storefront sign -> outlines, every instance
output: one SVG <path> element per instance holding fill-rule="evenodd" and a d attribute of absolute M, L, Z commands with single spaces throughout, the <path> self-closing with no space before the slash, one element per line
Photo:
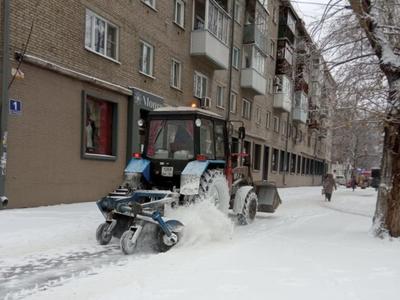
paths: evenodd
<path fill-rule="evenodd" d="M 153 110 L 160 107 L 164 106 L 163 103 L 164 102 L 163 98 L 147 92 L 134 88 L 132 90 L 133 92 L 133 96 L 135 105 L 145 108 L 149 110 Z"/>

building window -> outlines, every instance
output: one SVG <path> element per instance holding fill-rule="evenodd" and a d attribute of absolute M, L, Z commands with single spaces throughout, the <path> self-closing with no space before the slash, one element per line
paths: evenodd
<path fill-rule="evenodd" d="M 233 48 L 232 59 L 232 66 L 237 69 L 239 69 L 240 63 L 240 49 L 236 47 Z"/>
<path fill-rule="evenodd" d="M 266 114 L 266 127 L 267 129 L 270 128 L 271 116 L 271 112 L 268 111 Z"/>
<path fill-rule="evenodd" d="M 117 121 L 117 104 L 112 102 L 101 99 L 84 93 L 83 102 L 84 117 L 83 124 L 83 157 L 92 157 L 110 159 L 110 156 L 115 158 L 116 154 L 116 143 Z"/>
<path fill-rule="evenodd" d="M 235 9 L 234 20 L 240 24 L 241 10 L 241 5 L 239 1 L 235 1 Z"/>
<path fill-rule="evenodd" d="M 233 92 L 231 93 L 230 108 L 230 112 L 232 113 L 236 113 L 237 107 L 237 94 Z"/>
<path fill-rule="evenodd" d="M 181 87 L 181 63 L 178 61 L 174 59 L 172 59 L 171 72 L 171 86 L 175 88 L 180 89 Z"/>
<path fill-rule="evenodd" d="M 271 171 L 272 171 L 276 172 L 278 169 L 279 151 L 278 149 L 277 149 L 273 149 L 271 159 Z"/>
<path fill-rule="evenodd" d="M 305 167 L 306 161 L 305 157 L 302 157 L 302 169 L 301 174 L 304 175 L 305 173 L 305 171 L 306 167 L 305 169 L 306 165 Z"/>
<path fill-rule="evenodd" d="M 279 133 L 279 117 L 275 116 L 274 116 L 273 120 L 274 130 L 275 132 Z"/>
<path fill-rule="evenodd" d="M 184 26 L 185 8 L 185 2 L 184 4 L 183 0 L 175 0 L 174 19 L 174 21 L 175 23 L 183 28 Z"/>
<path fill-rule="evenodd" d="M 290 168 L 291 153 L 287 152 L 286 151 L 285 159 L 286 157 L 285 164 L 285 172 L 289 172 Z"/>
<path fill-rule="evenodd" d="M 85 47 L 90 50 L 103 56 L 116 60 L 118 59 L 118 27 L 112 24 L 108 21 L 89 10 L 86 10 L 85 42 Z"/>
<path fill-rule="evenodd" d="M 256 111 L 256 124 L 261 124 L 261 107 L 257 106 Z"/>
<path fill-rule="evenodd" d="M 286 128 L 287 122 L 284 120 L 282 120 L 281 129 L 283 130 L 281 131 L 282 135 L 286 136 Z"/>
<path fill-rule="evenodd" d="M 275 43 L 271 38 L 270 43 L 270 56 L 273 58 L 275 58 Z"/>
<path fill-rule="evenodd" d="M 268 79 L 268 92 L 269 94 L 273 94 L 274 90 L 273 89 L 273 80 L 270 76 Z"/>
<path fill-rule="evenodd" d="M 141 40 L 140 45 L 140 54 L 141 52 L 140 61 L 140 72 L 144 74 L 149 76 L 153 76 L 153 68 L 154 54 L 154 50 L 153 46 Z"/>
<path fill-rule="evenodd" d="M 273 9 L 273 21 L 276 25 L 278 22 L 278 17 L 279 11 L 277 6 L 274 6 Z"/>
<path fill-rule="evenodd" d="M 216 104 L 216 106 L 220 108 L 224 108 L 225 107 L 224 102 L 224 87 L 220 86 L 217 86 Z"/>
<path fill-rule="evenodd" d="M 142 0 L 142 2 L 154 9 L 156 8 L 156 0 Z"/>
<path fill-rule="evenodd" d="M 206 97 L 207 95 L 207 82 L 208 80 L 206 76 L 198 72 L 195 72 L 194 77 L 194 96 L 201 99 Z"/>
<path fill-rule="evenodd" d="M 248 119 L 252 118 L 251 117 L 251 102 L 245 99 L 242 99 L 242 117 Z"/>
<path fill-rule="evenodd" d="M 254 144 L 254 164 L 253 166 L 254 170 L 260 170 L 261 160 L 261 145 L 258 144 Z"/>

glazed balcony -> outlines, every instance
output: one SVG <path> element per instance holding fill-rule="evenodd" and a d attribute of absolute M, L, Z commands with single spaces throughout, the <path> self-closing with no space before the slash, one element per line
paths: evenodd
<path fill-rule="evenodd" d="M 243 32 L 243 44 L 254 44 L 262 51 L 264 55 L 268 54 L 267 38 L 268 28 L 268 15 L 266 10 L 260 2 L 252 0 L 254 1 L 246 1 L 246 9 L 245 13 L 246 19 Z"/>
<path fill-rule="evenodd" d="M 267 82 L 264 75 L 265 71 L 265 64 L 266 58 L 260 50 L 254 45 L 243 45 L 243 54 L 241 76 L 241 87 L 252 90 L 255 94 L 260 95 L 265 95 Z"/>
<path fill-rule="evenodd" d="M 274 101 L 273 106 L 275 110 L 286 112 L 291 112 L 292 108 L 292 92 L 293 86 L 292 82 L 287 76 L 283 75 L 277 75 L 276 78 L 275 86 Z"/>
<path fill-rule="evenodd" d="M 191 45 L 190 52 L 192 56 L 204 58 L 210 62 L 214 67 L 216 69 L 227 69 L 229 66 L 229 31 L 231 19 L 227 12 L 219 4 L 212 0 L 196 0 L 194 3 L 194 15 L 193 30 L 191 34 Z"/>
<path fill-rule="evenodd" d="M 307 95 L 302 91 L 298 91 L 296 92 L 295 93 L 295 105 L 294 103 L 293 113 L 292 117 L 293 121 L 301 123 L 306 124 L 308 116 L 308 102 Z"/>

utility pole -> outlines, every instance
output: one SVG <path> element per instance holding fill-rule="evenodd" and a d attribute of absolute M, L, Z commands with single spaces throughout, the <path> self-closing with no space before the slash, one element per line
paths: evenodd
<path fill-rule="evenodd" d="M 0 209 L 5 208 L 8 203 L 8 199 L 5 195 L 5 182 L 6 174 L 7 152 L 7 140 L 8 132 L 7 128 L 8 114 L 8 86 L 10 73 L 9 48 L 9 42 L 10 28 L 9 24 L 10 0 L 3 0 L 3 25 L 2 40 L 3 44 L 2 55 L 2 65 L 0 109 L 1 113 L 0 134 L 0 203 Z"/>

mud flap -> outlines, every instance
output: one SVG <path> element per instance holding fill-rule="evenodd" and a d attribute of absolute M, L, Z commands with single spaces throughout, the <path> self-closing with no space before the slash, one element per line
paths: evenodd
<path fill-rule="evenodd" d="M 275 185 L 274 184 L 263 181 L 259 181 L 254 183 L 256 193 L 258 197 L 258 211 L 264 212 L 273 213 L 282 202 L 277 189 Z"/>
<path fill-rule="evenodd" d="M 243 209 L 246 197 L 247 196 L 249 192 L 253 190 L 253 186 L 243 186 L 239 188 L 235 195 L 233 207 L 233 212 L 236 214 L 241 214 Z"/>
<path fill-rule="evenodd" d="M 199 193 L 199 189 L 200 181 L 201 177 L 206 170 L 209 164 L 209 161 L 192 161 L 187 164 L 185 168 L 182 172 L 181 175 L 180 190 L 180 194 L 187 195 L 195 195 Z"/>

